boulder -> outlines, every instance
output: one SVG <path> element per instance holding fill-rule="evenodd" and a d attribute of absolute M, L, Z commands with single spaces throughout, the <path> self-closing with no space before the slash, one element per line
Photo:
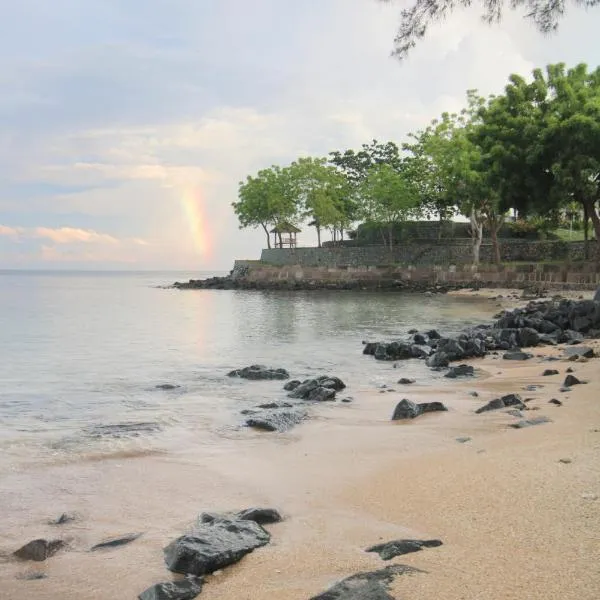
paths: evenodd
<path fill-rule="evenodd" d="M 202 592 L 203 578 L 190 577 L 183 580 L 156 584 L 147 589 L 138 596 L 138 600 L 193 600 Z"/>
<path fill-rule="evenodd" d="M 253 365 L 240 369 L 234 370 L 228 373 L 228 377 L 237 377 L 252 380 L 280 380 L 289 379 L 289 374 L 284 368 L 268 368 L 262 365 Z"/>
<path fill-rule="evenodd" d="M 458 365 L 460 366 L 451 367 L 449 371 L 443 376 L 449 378 L 453 378 L 473 376 L 475 375 L 475 370 L 473 366 L 464 364 Z"/>
<path fill-rule="evenodd" d="M 520 347 L 533 347 L 538 345 L 540 341 L 539 333 L 531 327 L 523 327 L 518 329 L 518 343 Z"/>
<path fill-rule="evenodd" d="M 329 376 L 322 376 L 318 378 L 306 380 L 292 390 L 287 397 L 298 399 L 313 401 L 319 401 L 330 400 L 334 398 L 336 393 L 346 387 L 343 381 L 337 377 Z"/>
<path fill-rule="evenodd" d="M 448 409 L 440 402 L 419 403 L 418 404 L 406 399 L 402 399 L 397 405 L 392 416 L 392 421 L 399 420 L 412 419 L 427 412 L 447 411 Z"/>
<path fill-rule="evenodd" d="M 300 384 L 301 386 L 301 381 L 297 380 L 291 380 L 284 385 L 283 389 L 286 391 L 292 391 L 296 389 Z"/>
<path fill-rule="evenodd" d="M 254 550 L 269 543 L 271 535 L 258 524 L 250 520 L 243 520 L 215 519 L 210 522 L 199 524 L 192 533 L 181 536 L 175 540 L 164 549 L 165 561 L 168 569 L 174 572 L 199 576 L 209 574 L 235 563 Z"/>
<path fill-rule="evenodd" d="M 405 574 L 422 573 L 423 571 L 407 565 L 393 565 L 379 571 L 359 573 L 343 580 L 335 585 L 325 592 L 311 598 L 310 600 L 394 600 L 394 597 L 389 594 L 387 590 L 395 577 Z"/>
<path fill-rule="evenodd" d="M 306 411 L 298 409 L 274 409 L 272 410 L 265 410 L 264 412 L 256 413 L 246 420 L 246 426 L 266 431 L 271 431 L 284 432 L 290 429 L 305 419 L 307 415 Z"/>
<path fill-rule="evenodd" d="M 433 368 L 443 368 L 448 366 L 450 361 L 449 357 L 443 352 L 438 350 L 434 353 L 428 358 L 426 360 L 426 366 Z"/>
<path fill-rule="evenodd" d="M 40 562 L 44 561 L 55 554 L 67 545 L 63 540 L 55 540 L 37 539 L 28 543 L 13 553 L 14 556 L 22 560 L 30 560 Z"/>
<path fill-rule="evenodd" d="M 426 332 L 425 331 L 425 335 L 430 339 L 428 340 L 439 339 L 443 336 L 437 331 L 438 330 L 433 329 Z"/>
<path fill-rule="evenodd" d="M 418 540 L 402 539 L 376 545 L 367 549 L 366 552 L 373 552 L 378 553 L 383 560 L 390 560 L 398 556 L 419 551 L 420 551 L 424 548 L 430 548 L 442 546 L 441 540 Z"/>
<path fill-rule="evenodd" d="M 413 335 L 413 340 L 414 344 L 419 345 L 426 345 L 428 342 L 427 336 L 424 335 L 420 333 L 415 333 L 414 337 Z"/>
<path fill-rule="evenodd" d="M 416 380 L 415 379 L 407 378 L 404 377 L 399 380 L 398 381 L 397 383 L 404 385 L 409 385 L 414 384 Z"/>
<path fill-rule="evenodd" d="M 126 535 L 109 539 L 95 545 L 91 549 L 91 551 L 94 551 L 102 549 L 109 549 L 126 545 L 136 540 L 144 534 L 141 533 L 131 533 Z"/>
<path fill-rule="evenodd" d="M 558 375 L 559 373 L 559 371 L 555 369 L 547 369 L 541 374 L 544 376 L 549 376 Z"/>
<path fill-rule="evenodd" d="M 568 387 L 584 383 L 572 374 L 568 374 L 570 375 L 567 375 L 564 381 L 563 386 Z"/>

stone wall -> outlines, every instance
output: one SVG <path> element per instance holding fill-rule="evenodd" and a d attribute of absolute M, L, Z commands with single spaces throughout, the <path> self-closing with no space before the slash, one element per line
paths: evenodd
<path fill-rule="evenodd" d="M 263 249 L 261 256 L 261 262 L 279 266 L 326 267 L 355 267 L 389 265 L 453 265 L 470 264 L 472 260 L 472 245 L 463 241 L 441 240 L 398 245 L 391 250 L 383 246 L 343 247 L 279 249 Z M 585 260 L 585 242 L 541 241 L 509 240 L 501 244 L 502 261 L 507 262 L 536 262 L 559 261 L 573 262 Z M 481 263 L 493 263 L 493 249 L 491 244 L 482 244 L 480 257 Z M 596 250 L 593 241 L 590 245 L 590 252 Z"/>

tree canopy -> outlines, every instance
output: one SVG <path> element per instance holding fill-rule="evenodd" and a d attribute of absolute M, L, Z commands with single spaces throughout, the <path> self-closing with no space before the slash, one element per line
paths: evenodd
<path fill-rule="evenodd" d="M 391 54 L 402 61 L 427 33 L 429 27 L 444 20 L 453 12 L 459 8 L 467 8 L 473 4 L 471 0 L 414 0 L 412 6 L 401 11 L 401 20 L 394 42 L 394 48 Z M 568 4 L 567 0 L 510 0 L 510 4 L 503 0 L 481 0 L 482 14 L 483 21 L 489 24 L 496 24 L 502 20 L 506 6 L 512 10 L 522 10 L 540 32 L 549 33 L 557 29 L 560 19 L 564 16 Z M 587 8 L 596 6 L 600 4 L 600 0 L 571 0 L 571 5 Z M 397 2 L 397 0 L 378 0 L 388 4 Z"/>

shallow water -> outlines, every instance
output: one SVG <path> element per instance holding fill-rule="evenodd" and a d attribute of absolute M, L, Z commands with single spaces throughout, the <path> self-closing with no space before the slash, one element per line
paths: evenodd
<path fill-rule="evenodd" d="M 47 463 L 75 462 L 105 455 L 175 449 L 180 451 L 188 445 L 212 445 L 239 434 L 239 410 L 266 399 L 282 398 L 281 382 L 246 382 L 225 377 L 229 370 L 255 363 L 286 368 L 297 379 L 323 373 L 336 374 L 349 384 L 349 394 L 378 383 L 390 367 L 362 355 L 362 340 L 388 339 L 404 334 L 410 327 L 436 327 L 448 332 L 489 318 L 493 309 L 490 301 L 434 296 L 338 292 L 271 292 L 175 290 L 156 287 L 191 277 L 182 273 L 47 273 L 5 272 L 0 274 L 0 329 L 3 339 L 0 349 L 0 473 Z M 403 374 L 430 378 L 434 376 L 420 363 L 413 361 L 402 366 Z M 173 390 L 155 389 L 160 383 L 182 386 Z"/>

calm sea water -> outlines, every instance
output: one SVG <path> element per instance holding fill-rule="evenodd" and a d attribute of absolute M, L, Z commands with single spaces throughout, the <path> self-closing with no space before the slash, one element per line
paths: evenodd
<path fill-rule="evenodd" d="M 362 355 L 362 340 L 389 339 L 404 334 L 410 327 L 436 327 L 448 333 L 489 318 L 494 308 L 489 302 L 438 296 L 337 292 L 308 292 L 182 291 L 157 287 L 203 275 L 196 273 L 97 273 L 1 272 L 0 281 L 0 472 L 17 471 L 29 465 L 68 460 L 76 461 L 85 456 L 143 448 L 184 448 L 186 444 L 216 444 L 241 432 L 239 411 L 259 401 L 282 398 L 281 382 L 246 382 L 225 377 L 229 370 L 255 363 L 287 368 L 296 379 L 331 372 L 348 382 L 350 394 L 389 379 L 389 366 Z M 402 373 L 423 378 L 436 377 L 420 361 L 404 364 Z M 109 427 L 125 423 L 144 423 L 128 433 Z M 174 391 L 159 391 L 155 386 L 166 383 L 182 386 Z"/>

